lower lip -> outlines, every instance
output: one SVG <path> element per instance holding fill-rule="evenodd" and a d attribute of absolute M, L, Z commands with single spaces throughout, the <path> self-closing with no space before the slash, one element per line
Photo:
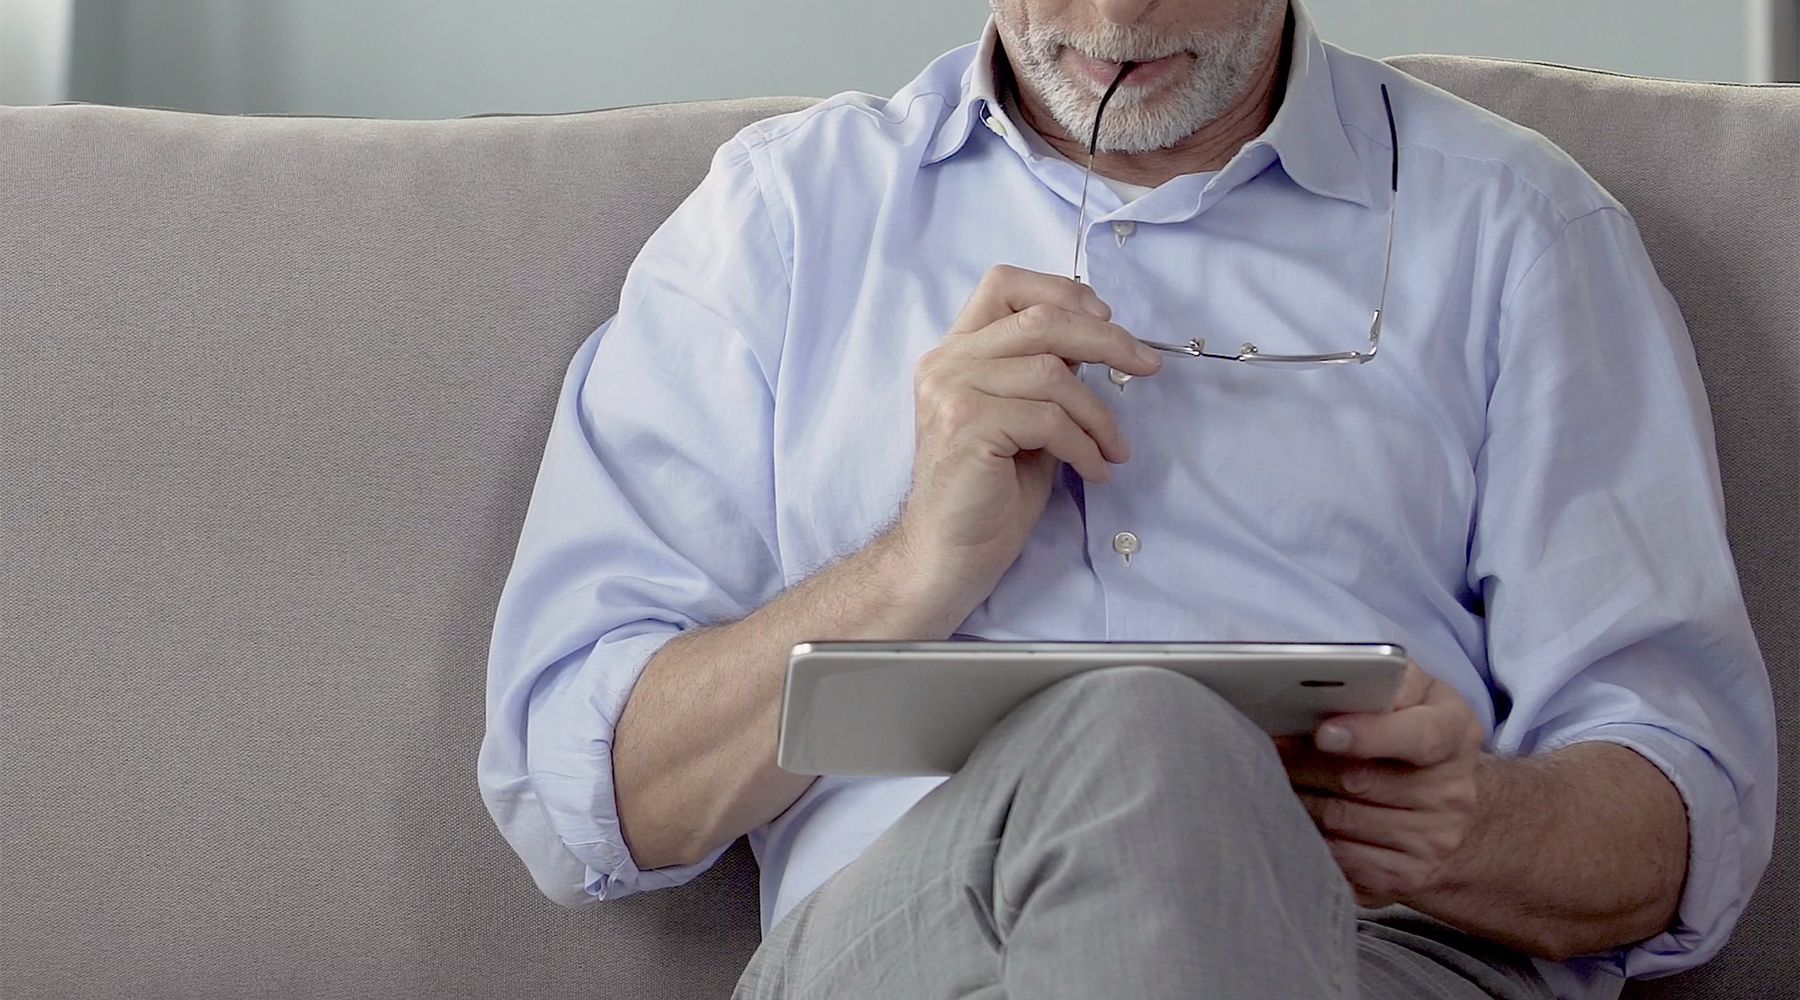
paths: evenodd
<path fill-rule="evenodd" d="M 1066 51 L 1081 74 L 1102 87 L 1110 86 L 1119 71 L 1120 63 L 1096 60 L 1072 48 Z M 1152 83 L 1171 72 L 1182 58 L 1179 53 L 1148 62 L 1137 64 L 1126 77 L 1122 86 L 1141 86 Z"/>

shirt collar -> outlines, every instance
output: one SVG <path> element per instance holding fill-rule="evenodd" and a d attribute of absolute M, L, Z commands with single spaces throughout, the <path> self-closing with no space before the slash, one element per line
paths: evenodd
<path fill-rule="evenodd" d="M 934 164 L 956 153 L 965 145 L 975 123 L 989 105 L 999 110 L 1000 104 L 997 94 L 996 59 L 1001 56 L 995 19 L 990 15 L 975 48 L 972 61 L 962 74 L 959 99 L 951 113 L 939 127 L 928 149 L 924 165 Z"/>
<path fill-rule="evenodd" d="M 1290 0 L 1292 50 L 1283 100 L 1268 128 L 1219 172 L 1222 184 L 1245 168 L 1260 172 L 1272 156 L 1298 185 L 1314 193 L 1370 206 L 1376 202 L 1371 182 L 1344 130 L 1326 51 L 1302 0 Z M 991 105 L 994 114 L 1000 113 L 996 59 L 1004 58 L 994 18 L 990 16 L 962 78 L 958 102 L 933 137 L 924 164 L 933 164 L 956 153 L 966 144 L 975 124 Z"/>

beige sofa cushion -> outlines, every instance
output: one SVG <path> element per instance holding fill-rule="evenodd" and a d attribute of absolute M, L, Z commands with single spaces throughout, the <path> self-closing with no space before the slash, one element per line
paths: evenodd
<path fill-rule="evenodd" d="M 779 99 L 427 123 L 215 117 L 88 107 L 0 109 L 0 994 L 9 998 L 392 996 L 724 997 L 756 940 L 755 872 L 740 849 L 697 885 L 576 912 L 543 901 L 488 819 L 475 788 L 487 636 L 563 373 L 576 345 L 613 310 L 625 268 L 651 230 L 698 180 L 714 149 L 742 124 L 808 103 Z M 1413 58 L 1402 66 L 1549 132 L 1637 213 L 1664 276 L 1689 314 L 1715 405 L 1736 553 L 1789 722 L 1795 715 L 1800 473 L 1800 253 L 1800 97 L 1797 92 L 1652 83 L 1509 63 Z M 1679 996 L 1779 996 L 1794 975 L 1796 844 L 1790 823 L 1777 868 L 1728 955 Z"/>

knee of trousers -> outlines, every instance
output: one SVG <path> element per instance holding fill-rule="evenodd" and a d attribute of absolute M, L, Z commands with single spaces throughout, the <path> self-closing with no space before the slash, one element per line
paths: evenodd
<path fill-rule="evenodd" d="M 1200 683 L 1168 669 L 1150 666 L 1119 666 L 1086 671 L 1043 690 L 1014 711 L 992 735 L 997 739 L 1031 747 L 1037 757 L 1067 761 L 1076 755 L 1134 769 L 1200 767 L 1228 778 L 1231 771 L 1246 779 L 1283 773 L 1271 741 L 1259 728 L 1222 697 Z"/>
<path fill-rule="evenodd" d="M 1269 742 L 1265 734 L 1224 698 L 1202 684 L 1175 671 L 1155 666 L 1117 666 L 1087 671 L 1067 679 L 1038 694 L 1052 714 L 1061 715 L 1066 726 L 1089 738 L 1123 737 L 1133 739 L 1162 734 L 1164 727 L 1180 733 L 1182 742 L 1192 745 L 1252 746 L 1259 747 Z"/>
<path fill-rule="evenodd" d="M 1335 870 L 1306 813 L 1292 793 L 1288 777 L 1270 738 L 1233 706 L 1201 683 L 1161 667 L 1131 666 L 1087 671 L 1038 693 L 1003 720 L 971 758 L 970 769 L 980 774 L 973 783 L 996 797 L 995 813 L 1027 843 L 1067 845 L 1085 836 L 1097 837 L 1090 856 L 1107 859 L 1124 840 L 1156 848 L 1132 854 L 1147 871 L 1155 858 L 1176 885 L 1242 864 L 1244 854 L 1270 850 L 1310 864 L 1295 866 L 1308 872 Z M 1037 856 L 1025 848 L 1016 858 Z"/>

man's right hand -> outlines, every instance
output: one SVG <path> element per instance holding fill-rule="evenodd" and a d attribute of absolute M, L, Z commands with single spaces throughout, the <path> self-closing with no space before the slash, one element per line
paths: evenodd
<path fill-rule="evenodd" d="M 941 344 L 922 357 L 915 374 L 915 455 L 911 488 L 896 531 L 939 597 L 974 610 L 1015 560 L 1047 504 L 1059 461 L 1068 463 L 1087 479 L 1105 483 L 1111 476 L 1110 464 L 1126 462 L 1130 451 L 1107 404 L 1074 374 L 1081 363 L 1099 364 L 1139 377 L 1160 371 L 1161 356 L 1110 320 L 1111 310 L 1089 286 L 1064 277 L 1000 265 L 986 273 Z"/>
<path fill-rule="evenodd" d="M 898 525 L 862 549 L 814 574 L 740 621 L 688 631 L 665 644 L 648 662 L 625 707 L 614 738 L 613 777 L 622 833 L 640 868 L 696 863 L 720 845 L 777 817 L 801 796 L 814 779 L 782 771 L 775 764 L 785 666 L 795 643 L 831 639 L 887 641 L 945 639 L 982 602 L 1015 559 L 1046 505 L 1060 459 L 1095 481 L 1110 478 L 1109 463 L 1124 462 L 1128 449 L 1106 404 L 1072 374 L 1077 363 L 1096 363 L 1141 376 L 1158 371 L 1159 359 L 1107 318 L 1111 312 L 1090 289 L 1069 279 L 1002 266 L 985 275 L 941 345 L 923 357 L 916 375 L 916 449 L 911 489 Z"/>

